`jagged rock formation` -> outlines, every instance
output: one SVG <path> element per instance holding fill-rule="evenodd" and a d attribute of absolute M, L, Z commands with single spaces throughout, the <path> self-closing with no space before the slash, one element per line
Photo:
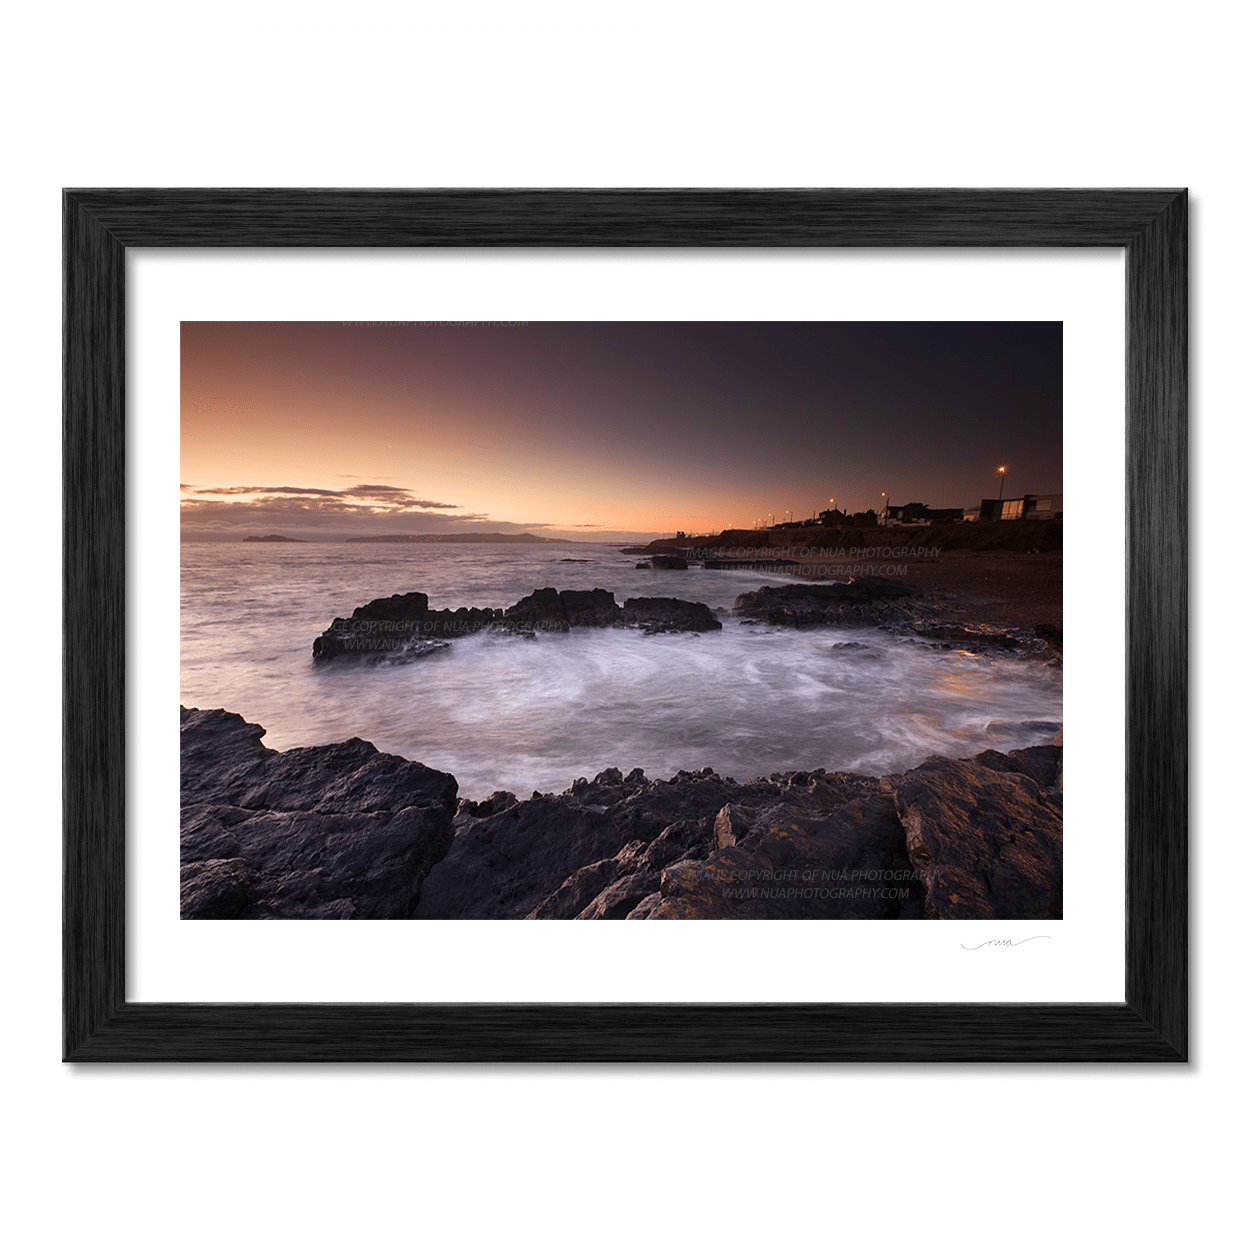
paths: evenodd
<path fill-rule="evenodd" d="M 607 769 L 592 781 L 578 780 L 567 792 L 519 802 L 510 794 L 496 794 L 481 804 L 463 803 L 457 817 L 457 837 L 447 857 L 430 874 L 416 918 L 645 919 L 905 919 L 965 917 L 974 892 L 961 874 L 971 870 L 948 849 L 969 839 L 969 859 L 991 884 L 977 896 L 979 913 L 991 918 L 1054 918 L 1062 897 L 1060 747 L 1046 746 L 1008 752 L 985 752 L 969 763 L 933 757 L 917 770 L 883 779 L 822 771 L 779 774 L 741 784 L 706 771 L 657 782 Z M 921 808 L 929 819 L 914 837 L 908 834 Z M 1004 838 L 993 842 L 992 820 L 1004 820 Z M 929 800 L 941 781 L 945 812 Z M 967 765 L 949 775 L 941 765 Z"/>
<path fill-rule="evenodd" d="M 649 634 L 673 632 L 708 632 L 722 629 L 721 623 L 705 604 L 664 597 L 641 597 L 626 600 L 621 613 L 621 623 Z"/>
<path fill-rule="evenodd" d="M 1003 769 L 998 759 L 959 761 L 933 757 L 901 777 L 894 787 L 895 806 L 907 832 L 907 850 L 912 865 L 922 874 L 926 888 L 925 914 L 945 919 L 1062 919 L 1062 818 L 1060 806 L 1046 801 L 1035 775 L 1040 773 L 1050 786 L 1055 783 L 1058 748 L 1033 748 L 1034 756 L 1020 761 L 1020 768 Z M 1038 752 L 1054 752 L 1049 768 L 1037 769 Z"/>
<path fill-rule="evenodd" d="M 744 622 L 796 628 L 810 628 L 823 626 L 874 627 L 936 649 L 993 654 L 1007 651 L 1022 659 L 1052 656 L 1053 638 L 1044 640 L 1043 629 L 1005 631 L 953 622 L 943 617 L 948 605 L 925 598 L 913 587 L 886 578 L 866 576 L 839 583 L 797 583 L 766 587 L 736 596 L 733 612 Z"/>
<path fill-rule="evenodd" d="M 637 563 L 635 567 L 639 569 L 676 570 L 687 570 L 689 566 L 688 562 L 684 556 L 657 554 L 652 556 L 649 560 Z"/>
<path fill-rule="evenodd" d="M 566 632 L 572 627 L 631 627 L 647 632 L 704 632 L 723 628 L 707 605 L 669 598 L 635 598 L 618 607 L 613 593 L 598 588 L 589 591 L 539 589 L 506 609 L 466 608 L 430 610 L 426 593 L 416 592 L 375 600 L 356 609 L 350 618 L 338 618 L 312 643 L 315 662 L 346 656 L 411 660 L 448 647 L 450 639 L 488 629 L 517 633 Z"/>
<path fill-rule="evenodd" d="M 879 625 L 898 618 L 891 610 L 897 601 L 915 598 L 915 588 L 885 578 L 866 576 L 842 583 L 820 584 L 791 584 L 774 587 L 763 586 L 757 591 L 741 594 L 734 601 L 734 611 L 740 616 L 773 625 L 804 627 L 820 625 Z"/>
<path fill-rule="evenodd" d="M 424 877 L 452 844 L 457 785 L 453 777 L 399 757 L 383 754 L 359 738 L 328 746 L 275 752 L 260 744 L 266 730 L 231 712 L 181 708 L 181 914 L 184 919 L 277 918 L 407 918 L 413 914 Z"/>
<path fill-rule="evenodd" d="M 538 795 L 522 802 L 506 791 L 455 808 L 455 778 L 378 751 L 362 740 L 277 753 L 260 745 L 264 730 L 229 712 L 182 709 L 182 849 L 184 917 L 503 919 L 1049 919 L 1062 917 L 1062 742 L 957 761 L 935 756 L 902 774 L 881 778 L 816 771 L 780 773 L 739 784 L 705 769 L 660 781 L 610 768 L 558 795 Z"/>

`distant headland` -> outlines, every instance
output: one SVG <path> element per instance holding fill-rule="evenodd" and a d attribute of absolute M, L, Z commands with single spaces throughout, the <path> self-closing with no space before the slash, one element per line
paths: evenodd
<path fill-rule="evenodd" d="M 527 532 L 518 534 L 506 534 L 495 532 L 460 532 L 441 534 L 409 534 L 375 535 L 352 537 L 344 541 L 351 543 L 422 543 L 445 542 L 468 543 L 544 543 L 559 541 L 533 535 Z"/>
<path fill-rule="evenodd" d="M 243 542 L 284 543 L 295 543 L 304 542 L 307 540 L 294 538 L 276 534 L 272 534 L 261 536 L 247 536 L 242 540 Z"/>

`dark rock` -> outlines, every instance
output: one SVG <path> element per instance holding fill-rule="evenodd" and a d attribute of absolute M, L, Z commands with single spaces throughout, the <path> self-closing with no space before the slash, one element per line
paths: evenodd
<path fill-rule="evenodd" d="M 973 761 L 956 761 L 934 756 L 899 778 L 894 791 L 895 806 L 907 832 L 907 848 L 913 866 L 923 875 L 926 888 L 926 914 L 941 919 L 1057 919 L 1062 917 L 1062 820 L 1060 810 L 1043 798 L 1036 780 L 1022 773 L 998 771 Z"/>
<path fill-rule="evenodd" d="M 714 829 L 718 848 L 724 848 L 735 844 L 745 836 L 750 828 L 750 822 L 755 813 L 734 804 L 727 804 L 721 809 L 716 818 Z"/>
<path fill-rule="evenodd" d="M 525 634 L 537 632 L 566 632 L 572 627 L 606 628 L 617 624 L 641 628 L 647 633 L 718 630 L 722 625 L 704 604 L 661 598 L 630 599 L 622 610 L 612 593 L 598 588 L 584 591 L 541 588 L 506 609 L 460 607 L 456 609 L 429 610 L 427 595 L 417 592 L 375 600 L 355 610 L 351 618 L 338 618 L 313 642 L 313 656 L 316 663 L 343 657 L 398 662 L 425 657 L 448 647 L 450 639 L 488 629 Z"/>
<path fill-rule="evenodd" d="M 890 618 L 889 610 L 896 601 L 915 597 L 915 588 L 880 577 L 861 577 L 846 583 L 818 584 L 798 584 L 764 588 L 737 596 L 733 609 L 739 615 L 774 625 L 797 627 L 832 624 L 857 625 L 886 623 Z"/>
<path fill-rule="evenodd" d="M 363 659 L 411 660 L 428 656 L 447 647 L 447 639 L 474 633 L 498 623 L 502 614 L 495 609 L 471 608 L 431 611 L 428 606 L 428 596 L 420 591 L 372 601 L 354 610 L 350 618 L 335 618 L 331 626 L 313 642 L 313 661 L 321 662 L 345 656 Z"/>
<path fill-rule="evenodd" d="M 524 918 L 581 868 L 612 857 L 629 839 L 630 830 L 620 828 L 608 813 L 591 811 L 569 796 L 536 796 L 527 802 L 459 828 L 449 851 L 427 878 L 415 916 L 420 919 Z"/>
<path fill-rule="evenodd" d="M 503 611 L 503 621 L 507 627 L 564 632 L 571 626 L 605 627 L 616 623 L 621 615 L 612 593 L 598 588 L 588 591 L 556 591 L 553 587 L 534 591 L 535 592 Z"/>
<path fill-rule="evenodd" d="M 382 752 L 358 738 L 328 746 L 274 752 L 260 745 L 264 729 L 224 710 L 182 709 L 181 847 L 187 915 L 220 914 L 238 902 L 240 918 L 402 918 L 412 915 L 425 875 L 451 844 L 457 787 L 454 777 Z"/>
<path fill-rule="evenodd" d="M 527 916 L 532 919 L 625 919 L 645 897 L 659 890 L 664 866 L 685 856 L 703 857 L 707 849 L 706 833 L 698 822 L 683 820 L 667 827 L 651 843 L 636 839 L 628 843 L 614 856 L 577 871 Z"/>
<path fill-rule="evenodd" d="M 1035 635 L 1048 644 L 1061 655 L 1063 651 L 1063 633 L 1062 628 L 1051 624 L 1038 624 L 1035 628 Z"/>
<path fill-rule="evenodd" d="M 667 555 L 654 555 L 650 558 L 649 565 L 652 569 L 685 570 L 689 568 L 688 562 L 683 556 Z M 637 567 L 647 567 L 645 564 Z"/>
<path fill-rule="evenodd" d="M 415 916 L 428 919 L 525 918 L 585 868 L 597 868 L 587 882 L 574 882 L 563 899 L 578 902 L 577 915 L 591 900 L 581 890 L 591 880 L 600 882 L 600 890 L 619 878 L 684 857 L 706 854 L 712 843 L 715 814 L 735 795 L 758 807 L 782 794 L 781 787 L 767 782 L 735 787 L 708 771 L 672 781 L 604 787 L 587 782 L 559 796 L 539 796 L 488 818 L 458 821 L 457 834 L 449 852 L 427 877 Z M 626 857 L 639 862 L 627 864 L 614 858 L 631 843 L 641 844 Z M 600 862 L 616 860 L 616 868 L 603 867 Z"/>
<path fill-rule="evenodd" d="M 546 631 L 566 632 L 569 624 L 559 593 L 555 588 L 542 588 L 535 591 L 505 610 L 503 614 L 504 620 L 510 626 L 519 626 Z"/>
<path fill-rule="evenodd" d="M 395 595 L 374 600 L 354 610 L 352 620 L 374 620 L 383 621 L 404 620 L 424 617 L 429 610 L 428 595 L 422 592 L 412 592 L 401 595 Z"/>
<path fill-rule="evenodd" d="M 662 903 L 662 897 L 658 890 L 640 901 L 638 905 L 627 915 L 625 919 L 634 920 L 649 919 Z"/>
<path fill-rule="evenodd" d="M 469 800 L 461 800 L 457 810 L 457 816 L 464 815 L 477 818 L 494 815 L 515 805 L 518 801 L 516 797 L 512 792 L 502 791 L 495 791 L 487 799 L 476 802 Z"/>
<path fill-rule="evenodd" d="M 635 857 L 639 864 L 651 869 L 660 869 L 682 858 L 702 858 L 710 848 L 702 823 L 683 819 L 668 826 Z"/>
<path fill-rule="evenodd" d="M 643 597 L 626 600 L 621 617 L 621 624 L 640 629 L 649 634 L 665 632 L 704 632 L 722 629 L 722 624 L 705 604 L 661 597 Z"/>
<path fill-rule="evenodd" d="M 693 918 L 1050 918 L 1062 915 L 1062 747 L 1049 744 L 957 762 L 934 757 L 907 773 L 881 779 L 820 769 L 778 773 L 740 785 L 706 768 L 648 784 L 641 770 L 602 769 L 591 782 L 581 777 L 562 795 L 539 795 L 521 803 L 508 791 L 457 806 L 454 778 L 380 752 L 360 740 L 278 753 L 262 747 L 263 729 L 227 712 L 183 709 L 182 904 L 186 918 L 345 917 L 660 919 Z"/>
<path fill-rule="evenodd" d="M 242 858 L 209 860 L 181 865 L 180 914 L 183 919 L 233 919 L 240 916 L 251 900 L 245 862 Z"/>
<path fill-rule="evenodd" d="M 560 600 L 570 626 L 606 627 L 617 623 L 620 617 L 620 611 L 611 592 L 596 588 L 589 591 L 566 590 L 560 592 Z"/>
<path fill-rule="evenodd" d="M 660 870 L 638 872 L 619 878 L 602 891 L 577 915 L 576 919 L 597 919 L 612 920 L 628 918 L 645 898 L 658 892 L 661 881 Z"/>
<path fill-rule="evenodd" d="M 579 869 L 574 873 L 527 915 L 527 919 L 571 919 L 578 915 L 598 894 L 617 880 L 620 874 L 620 864 L 614 859 L 605 859 Z"/>
<path fill-rule="evenodd" d="M 1017 639 L 1006 633 L 996 633 L 986 629 L 948 624 L 917 627 L 916 634 L 927 639 L 965 644 L 973 646 L 1009 650 L 1017 650 L 1020 644 Z"/>
<path fill-rule="evenodd" d="M 921 919 L 925 887 L 908 861 L 906 837 L 890 797 L 877 793 L 847 803 L 824 816 L 804 815 L 780 806 L 760 815 L 739 843 L 717 851 L 701 863 L 680 861 L 663 870 L 660 903 L 647 912 L 648 919 Z"/>
<path fill-rule="evenodd" d="M 1052 745 L 1042 745 L 1011 751 L 1006 754 L 991 750 L 980 753 L 974 757 L 974 762 L 998 772 L 1017 773 L 1031 777 L 1043 791 L 1056 787 L 1061 761 L 1062 752 L 1060 747 Z"/>

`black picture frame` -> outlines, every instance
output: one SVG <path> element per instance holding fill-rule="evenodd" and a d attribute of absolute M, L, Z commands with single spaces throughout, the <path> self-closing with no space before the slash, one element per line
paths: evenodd
<path fill-rule="evenodd" d="M 64 672 L 63 1057 L 66 1061 L 860 1061 L 1185 1061 L 1187 1057 L 1187 193 L 1177 189 L 905 190 L 503 190 L 87 189 L 63 193 Z M 448 247 L 1124 247 L 1126 259 L 1127 583 L 1126 626 L 1126 962 L 1124 1002 L 1087 1004 L 853 1003 L 762 1004 L 286 1004 L 132 1003 L 125 1000 L 125 468 L 126 252 L 129 247 Z"/>

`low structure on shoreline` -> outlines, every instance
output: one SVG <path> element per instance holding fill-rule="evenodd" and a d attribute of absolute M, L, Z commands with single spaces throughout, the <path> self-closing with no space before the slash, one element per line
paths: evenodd
<path fill-rule="evenodd" d="M 717 535 L 657 539 L 648 545 L 621 549 L 631 555 L 672 554 L 691 560 L 731 558 L 749 551 L 758 559 L 769 556 L 793 558 L 795 551 L 803 551 L 812 558 L 827 559 L 869 548 L 902 548 L 922 546 L 940 551 L 991 552 L 1058 552 L 1063 546 L 1062 495 L 1043 498 L 1031 497 L 1038 507 L 1016 519 L 983 518 L 973 525 L 961 520 L 932 520 L 910 526 L 866 524 L 850 516 L 829 524 L 791 524 L 760 530 L 726 530 Z M 1042 502 L 1049 502 L 1053 511 L 1046 513 L 1039 509 Z"/>

